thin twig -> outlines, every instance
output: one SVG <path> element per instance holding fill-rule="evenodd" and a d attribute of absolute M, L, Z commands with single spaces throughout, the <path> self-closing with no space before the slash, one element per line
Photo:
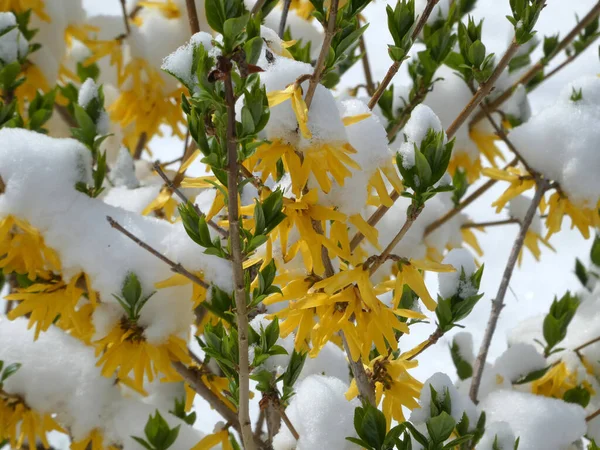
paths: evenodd
<path fill-rule="evenodd" d="M 588 44 L 585 48 L 581 49 L 578 53 L 575 53 L 570 56 L 564 61 L 555 68 L 549 72 L 544 76 L 543 81 L 547 81 L 551 77 L 561 70 L 580 56 L 588 48 L 592 46 L 590 45 L 598 39 L 600 35 L 596 35 Z M 537 87 L 540 84 L 536 84 L 533 88 Z"/>
<path fill-rule="evenodd" d="M 514 92 L 517 87 L 522 84 L 526 85 L 555 57 L 571 43 L 583 29 L 593 21 L 600 13 L 600 0 L 574 27 L 557 46 L 555 50 L 546 58 L 543 57 L 515 82 L 512 86 L 507 89 L 499 96 L 489 103 L 488 107 L 490 111 L 494 111 L 506 101 Z M 484 113 L 480 112 L 475 114 L 471 121 L 471 126 L 478 122 L 484 118 Z"/>
<path fill-rule="evenodd" d="M 427 349 L 432 346 L 435 345 L 444 334 L 444 333 L 440 328 L 436 328 L 436 329 L 429 337 L 426 344 L 422 347 L 419 351 L 408 358 L 406 359 L 409 361 L 414 359 L 422 353 Z"/>
<path fill-rule="evenodd" d="M 340 332 L 344 349 L 348 357 L 350 367 L 356 384 L 358 389 L 360 398 L 364 401 L 366 401 L 375 407 L 375 399 L 376 401 L 374 384 L 366 372 L 361 357 L 354 361 L 351 354 L 349 345 L 344 333 Z"/>
<path fill-rule="evenodd" d="M 289 11 L 291 3 L 291 0 L 284 0 L 283 5 L 282 13 L 279 26 L 279 36 L 282 40 L 284 35 L 285 32 L 285 28 Z"/>
<path fill-rule="evenodd" d="M 425 99 L 428 90 L 421 88 L 416 94 L 414 98 L 403 109 L 398 119 L 392 127 L 387 134 L 388 141 L 390 142 L 394 139 L 397 134 L 405 125 L 409 119 L 413 110 Z"/>
<path fill-rule="evenodd" d="M 235 291 L 236 314 L 238 331 L 239 360 L 238 365 L 239 392 L 238 413 L 244 449 L 251 450 L 255 449 L 249 411 L 249 403 L 250 399 L 249 382 L 248 327 L 249 328 L 241 242 L 238 205 L 238 170 L 235 111 L 235 100 L 231 75 L 231 62 L 226 62 L 229 66 L 224 81 L 227 110 L 227 135 L 228 169 L 227 179 L 228 183 L 228 210 L 229 230 Z"/>
<path fill-rule="evenodd" d="M 285 410 L 281 404 L 278 405 L 278 410 L 280 414 L 283 421 L 287 427 L 290 432 L 296 440 L 297 442 L 300 438 L 300 436 L 287 415 L 285 411 Z"/>
<path fill-rule="evenodd" d="M 600 416 L 600 409 L 597 410 L 591 414 L 587 416 L 586 415 L 585 421 L 588 422 L 592 421 L 594 419 L 599 416 Z"/>
<path fill-rule="evenodd" d="M 524 218 L 518 235 L 515 241 L 505 268 L 501 282 L 496 296 L 492 302 L 492 306 L 488 322 L 479 352 L 473 368 L 473 376 L 469 394 L 472 401 L 476 402 L 483 372 L 484 366 L 501 311 L 504 306 L 504 299 L 520 252 L 523 246 L 526 234 L 531 224 L 541 200 L 549 185 L 545 179 L 536 179 L 536 189 L 535 194 Z"/>
<path fill-rule="evenodd" d="M 369 102 L 368 107 L 372 110 L 377 104 L 379 100 L 398 71 L 403 61 L 395 61 L 390 67 L 384 78 L 373 95 Z M 411 36 L 412 42 L 414 43 L 427 21 L 436 4 L 437 4 L 439 0 L 428 0 L 427 4 L 416 25 Z"/>
<path fill-rule="evenodd" d="M 199 23 L 195 0 L 186 0 L 186 6 L 188 18 L 191 34 L 193 35 L 200 32 L 200 28 Z"/>
<path fill-rule="evenodd" d="M 122 11 L 122 14 L 127 36 L 130 35 L 131 31 L 129 22 L 129 18 L 126 9 L 126 0 L 120 0 L 121 7 Z"/>
<path fill-rule="evenodd" d="M 364 35 L 361 35 L 359 39 L 359 48 L 362 55 L 361 59 L 362 61 L 363 69 L 365 77 L 367 93 L 371 96 L 375 93 L 375 87 L 369 60 Z"/>
<path fill-rule="evenodd" d="M 130 232 L 126 229 L 110 216 L 105 217 L 110 225 L 122 233 L 141 247 L 171 267 L 171 271 L 182 275 L 198 285 L 206 289 L 210 287 L 207 283 L 186 269 L 179 263 L 177 263 L 168 258 L 146 243 Z"/>
<path fill-rule="evenodd" d="M 459 213 L 490 189 L 491 187 L 495 185 L 498 180 L 494 179 L 491 179 L 486 182 L 470 195 L 459 203 L 459 204 L 444 215 L 430 224 L 425 229 L 424 236 L 426 236 L 454 217 L 455 215 Z M 502 169 L 505 170 L 509 167 L 515 166 L 518 162 L 518 158 L 515 158 Z"/>
<path fill-rule="evenodd" d="M 314 71 L 309 84 L 305 98 L 305 101 L 308 108 L 310 107 L 316 88 L 320 81 L 329 52 L 332 40 L 336 32 L 336 22 L 338 10 L 339 0 L 331 0 L 330 7 L 328 12 L 329 16 L 324 38 L 320 53 L 316 63 Z"/>
<path fill-rule="evenodd" d="M 475 109 L 491 91 L 500 76 L 518 50 L 520 46 L 515 40 L 513 40 L 490 76 L 486 81 L 479 86 L 475 94 L 446 131 L 448 139 L 451 139 L 458 130 L 469 117 Z"/>
<path fill-rule="evenodd" d="M 170 180 L 161 167 L 160 163 L 156 161 L 153 166 L 154 169 L 157 173 L 163 180 L 168 188 L 173 192 L 180 198 L 183 203 L 187 204 L 191 204 L 197 214 L 201 217 L 207 217 L 199 208 L 195 203 L 191 202 L 179 188 L 174 186 L 173 182 Z M 210 226 L 222 236 L 226 238 L 228 235 L 227 231 L 218 225 L 213 221 L 209 219 L 206 223 Z"/>
<path fill-rule="evenodd" d="M 381 219 L 390 208 L 384 205 L 380 205 L 377 209 L 369 218 L 366 222 L 373 228 Z M 350 247 L 351 251 L 355 250 L 365 237 L 361 232 L 357 232 L 353 237 L 350 243 Z M 400 197 L 400 193 L 393 191 L 390 196 L 393 203 Z"/>
<path fill-rule="evenodd" d="M 467 223 L 461 225 L 461 228 L 465 229 L 468 228 L 483 228 L 487 227 L 500 226 L 510 224 L 520 224 L 519 220 L 512 218 L 507 219 L 494 221 L 481 222 Z"/>
<path fill-rule="evenodd" d="M 263 428 L 265 421 L 265 411 L 262 409 L 259 410 L 259 415 L 256 422 L 255 427 L 254 435 L 254 439 L 260 439 L 262 438 Z"/>
<path fill-rule="evenodd" d="M 147 142 L 147 136 L 146 132 L 142 132 L 137 142 L 136 146 L 134 150 L 133 159 L 138 161 L 141 157 L 144 149 Z"/>
<path fill-rule="evenodd" d="M 259 10 L 260 12 L 262 8 L 266 2 L 266 0 L 258 0 L 253 6 L 251 10 L 251 14 L 254 15 L 258 14 Z"/>
<path fill-rule="evenodd" d="M 578 353 L 583 349 L 595 343 L 600 342 L 600 336 L 597 337 L 584 343 L 577 347 L 573 350 L 576 353 Z"/>
<path fill-rule="evenodd" d="M 373 275 L 386 260 L 396 246 L 402 239 L 417 219 L 424 207 L 417 208 L 413 208 L 412 205 L 407 213 L 406 220 L 399 231 L 378 257 L 376 257 L 375 261 L 370 267 L 370 274 Z"/>

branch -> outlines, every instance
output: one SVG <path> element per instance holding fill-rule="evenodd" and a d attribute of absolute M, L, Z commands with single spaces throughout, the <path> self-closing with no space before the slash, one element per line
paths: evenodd
<path fill-rule="evenodd" d="M 598 416 L 600 415 L 600 409 L 597 410 L 591 414 L 587 416 L 586 415 L 585 421 L 588 422 L 592 421 L 594 419 Z"/>
<path fill-rule="evenodd" d="M 284 35 L 285 31 L 285 28 L 288 15 L 291 3 L 291 0 L 284 0 L 283 5 L 282 13 L 279 26 L 279 36 L 282 40 Z"/>
<path fill-rule="evenodd" d="M 134 160 L 138 160 L 140 159 L 144 149 L 147 142 L 147 136 L 146 132 L 142 132 L 135 147 L 133 157 Z"/>
<path fill-rule="evenodd" d="M 331 0 L 331 4 L 330 4 L 328 21 L 323 42 L 319 56 L 315 66 L 315 68 L 309 84 L 305 98 L 307 107 L 309 109 L 317 86 L 320 81 L 329 52 L 332 40 L 336 32 L 336 21 L 338 10 L 339 0 Z"/>
<path fill-rule="evenodd" d="M 428 235 L 451 219 L 457 214 L 463 210 L 492 187 L 499 180 L 490 179 L 469 196 L 462 201 L 455 207 L 449 211 L 443 216 L 430 224 L 425 229 L 424 236 Z M 518 160 L 516 157 L 504 167 L 504 170 L 517 164 Z"/>
<path fill-rule="evenodd" d="M 518 235 L 514 243 L 496 296 L 492 302 L 492 306 L 488 322 L 480 349 L 473 368 L 473 376 L 469 394 L 472 401 L 476 403 L 484 367 L 493 336 L 496 328 L 500 313 L 504 306 L 504 298 L 508 288 L 510 280 L 525 239 L 526 234 L 531 224 L 541 200 L 549 185 L 547 181 L 537 177 L 537 185 L 535 194 L 524 218 Z"/>
<path fill-rule="evenodd" d="M 376 257 L 375 262 L 370 267 L 370 275 L 373 275 L 378 269 L 387 259 L 387 258 L 396 246 L 402 239 L 411 227 L 418 217 L 423 209 L 423 207 L 415 208 L 411 205 L 408 210 L 406 220 L 402 227 L 383 251 L 380 255 Z"/>
<path fill-rule="evenodd" d="M 588 44 L 588 45 L 579 52 L 574 54 L 570 56 L 562 63 L 555 68 L 544 76 L 543 81 L 547 80 L 565 67 L 572 62 L 579 56 L 588 48 L 590 47 L 593 42 L 597 40 L 599 35 L 596 35 Z M 532 89 L 535 89 L 540 84 L 535 84 Z"/>
<path fill-rule="evenodd" d="M 193 35 L 200 32 L 200 28 L 199 23 L 198 16 L 196 8 L 195 0 L 186 0 L 186 5 L 188 18 L 191 34 Z"/>
<path fill-rule="evenodd" d="M 126 5 L 126 0 L 120 0 L 122 12 L 123 19 L 126 31 L 126 35 L 129 36 L 131 32 L 128 15 L 127 16 Z"/>
<path fill-rule="evenodd" d="M 374 227 L 381 219 L 390 208 L 381 204 L 377 209 L 369 218 L 367 222 L 370 226 Z M 357 232 L 353 237 L 350 243 L 350 247 L 351 251 L 355 250 L 365 237 L 361 232 Z M 400 197 L 400 193 L 394 191 L 389 195 L 393 203 Z"/>
<path fill-rule="evenodd" d="M 183 203 L 187 204 L 191 204 L 197 214 L 201 217 L 205 217 L 205 215 L 199 208 L 196 204 L 192 202 L 183 194 L 179 188 L 175 186 L 171 180 L 166 175 L 161 167 L 160 163 L 156 161 L 153 166 L 154 169 L 163 180 L 169 189 L 170 189 L 180 198 Z M 207 224 L 210 226 L 222 236 L 225 238 L 229 237 L 227 231 L 222 228 L 213 221 L 211 220 L 207 220 Z"/>
<path fill-rule="evenodd" d="M 107 216 L 106 218 L 110 225 L 122 233 L 141 247 L 171 267 L 171 271 L 182 275 L 198 285 L 206 289 L 209 289 L 210 285 L 183 267 L 180 263 L 176 263 L 162 254 L 152 247 L 127 230 L 111 217 Z"/>
<path fill-rule="evenodd" d="M 500 226 L 510 224 L 518 224 L 520 223 L 517 219 L 513 218 L 501 220 L 473 223 L 466 223 L 461 225 L 461 228 L 465 229 L 466 228 L 482 228 L 487 227 Z"/>
<path fill-rule="evenodd" d="M 236 315 L 238 331 L 239 361 L 239 400 L 238 414 L 241 430 L 242 441 L 246 450 L 251 450 L 255 448 L 249 412 L 249 403 L 250 399 L 249 380 L 248 327 L 249 328 L 241 242 L 237 193 L 238 193 L 238 170 L 235 111 L 235 100 L 231 75 L 231 63 L 227 60 L 228 68 L 224 81 L 227 110 L 227 136 L 228 170 L 227 176 L 228 188 L 228 209 L 229 231 L 235 291 Z"/>
<path fill-rule="evenodd" d="M 413 360 L 427 349 L 432 346 L 435 345 L 444 334 L 444 333 L 440 328 L 436 328 L 436 329 L 429 337 L 426 344 L 416 353 L 407 358 L 408 361 Z"/>
<path fill-rule="evenodd" d="M 371 405 L 376 406 L 376 402 L 374 385 L 364 368 L 360 355 L 357 361 L 353 361 L 347 340 L 344 333 L 340 332 L 344 348 L 345 351 L 348 357 L 350 367 L 361 398 L 364 401 L 368 401 Z"/>
<path fill-rule="evenodd" d="M 251 10 L 251 14 L 254 15 L 256 15 L 262 8 L 266 2 L 266 0 L 258 0 L 253 6 Z"/>
<path fill-rule="evenodd" d="M 429 90 L 421 88 L 410 103 L 404 107 L 402 111 L 398 120 L 387 133 L 387 137 L 390 142 L 394 139 L 397 134 L 405 125 L 409 119 L 414 108 L 420 104 L 425 98 L 428 91 Z"/>
<path fill-rule="evenodd" d="M 369 102 L 368 107 L 372 110 L 375 106 L 395 75 L 398 71 L 403 61 L 395 61 L 390 67 L 384 78 L 373 95 Z M 413 43 L 417 38 L 427 21 L 433 9 L 440 0 L 428 0 L 427 4 L 416 25 L 411 36 Z"/>
<path fill-rule="evenodd" d="M 574 349 L 572 350 L 576 353 L 578 353 L 583 349 L 589 346 L 598 342 L 600 342 L 600 336 L 597 337 L 582 344 Z"/>
<path fill-rule="evenodd" d="M 451 125 L 446 129 L 447 138 L 451 139 L 457 131 L 463 124 L 475 109 L 491 91 L 500 76 L 518 50 L 520 46 L 515 40 L 513 40 L 504 54 L 502 58 L 488 79 L 479 86 L 475 94 Z"/>
<path fill-rule="evenodd" d="M 372 96 L 375 91 L 375 88 L 372 74 L 369 60 L 366 45 L 364 34 L 359 37 L 359 46 L 362 57 L 361 58 L 365 77 L 367 93 Z"/>
<path fill-rule="evenodd" d="M 491 111 L 495 110 L 505 102 L 512 94 L 517 87 L 521 84 L 526 85 L 555 57 L 571 43 L 583 29 L 593 21 L 600 13 L 600 2 L 598 2 L 581 21 L 577 23 L 574 27 L 557 46 L 553 53 L 550 54 L 548 58 L 542 58 L 535 64 L 510 87 L 494 100 L 490 102 L 488 106 Z M 480 121 L 484 116 L 483 112 L 475 114 L 471 122 L 471 126 Z"/>
<path fill-rule="evenodd" d="M 285 410 L 281 404 L 278 405 L 278 410 L 280 414 L 283 421 L 290 432 L 296 440 L 297 442 L 300 438 L 300 436 L 295 428 L 291 422 L 285 411 Z"/>

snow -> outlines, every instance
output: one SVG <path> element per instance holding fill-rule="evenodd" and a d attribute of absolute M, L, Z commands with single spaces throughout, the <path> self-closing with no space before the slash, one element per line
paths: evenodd
<path fill-rule="evenodd" d="M 469 278 L 476 270 L 475 263 L 472 255 L 467 249 L 453 249 L 444 258 L 443 263 L 452 265 L 457 270 L 454 272 L 442 272 L 438 273 L 439 292 L 441 297 L 448 298 L 458 293 L 461 298 L 466 298 L 475 294 L 477 289 L 470 285 Z M 462 282 L 460 279 L 463 270 L 468 281 Z"/>
<path fill-rule="evenodd" d="M 78 95 L 78 103 L 81 107 L 85 109 L 92 100 L 98 97 L 98 87 L 92 78 L 87 78 L 80 88 Z"/>
<path fill-rule="evenodd" d="M 473 429 L 475 426 L 479 417 L 479 413 L 474 403 L 469 399 L 467 395 L 459 392 L 450 379 L 445 373 L 437 372 L 427 379 L 422 388 L 419 401 L 420 408 L 414 409 L 410 416 L 410 422 L 417 424 L 425 423 L 431 416 L 430 403 L 431 405 L 431 386 L 436 391 L 438 402 L 443 401 L 446 395 L 450 395 L 451 405 L 451 415 L 457 423 L 461 421 L 464 413 L 469 417 L 469 429 Z"/>
<path fill-rule="evenodd" d="M 56 414 L 57 421 L 68 428 L 75 440 L 83 439 L 95 428 L 101 429 L 108 442 L 124 445 L 124 450 L 132 450 L 140 448 L 129 436 L 144 436 L 143 430 L 149 415 L 155 413 L 156 407 L 122 396 L 113 378 L 103 377 L 95 363 L 94 349 L 54 327 L 41 334 L 37 341 L 33 340 L 33 331 L 27 329 L 27 319 L 17 319 L 13 321 L 0 320 L 0 359 L 7 364 L 17 362 L 22 364 L 19 370 L 5 381 L 3 388 L 7 393 L 20 395 L 30 407 L 41 413 Z M 178 448 L 191 448 L 204 436 L 163 409 L 160 414 L 173 426 L 182 425 L 177 442 Z"/>
<path fill-rule="evenodd" d="M 348 385 L 350 382 L 350 373 L 348 369 L 348 361 L 345 353 L 337 346 L 331 342 L 327 342 L 319 352 L 317 356 L 313 358 L 310 354 L 306 357 L 304 365 L 299 377 L 299 381 L 312 375 L 323 375 L 338 378 Z"/>
<path fill-rule="evenodd" d="M 118 187 L 122 186 L 131 189 L 137 188 L 140 184 L 135 174 L 135 168 L 134 161 L 129 151 L 125 147 L 121 147 L 116 161 L 111 168 L 110 177 L 113 184 Z"/>
<path fill-rule="evenodd" d="M 6 65 L 24 57 L 28 52 L 29 46 L 28 42 L 18 28 L 15 28 L 10 31 L 0 36 L 0 61 Z M 11 12 L 0 12 L 0 34 L 8 28 L 14 27 L 17 25 L 15 15 Z"/>
<path fill-rule="evenodd" d="M 400 146 L 398 150 L 402 158 L 402 165 L 406 170 L 410 170 L 415 164 L 415 154 L 414 156 L 415 147 L 420 147 L 422 141 L 426 136 L 429 130 L 432 129 L 436 132 L 444 131 L 439 118 L 430 107 L 420 104 L 413 111 L 410 118 L 403 129 L 404 141 Z"/>
<path fill-rule="evenodd" d="M 485 432 L 481 439 L 477 445 L 477 450 L 514 450 L 516 438 L 509 424 L 506 422 L 498 421 L 500 422 L 493 422 L 486 426 Z"/>
<path fill-rule="evenodd" d="M 453 338 L 453 343 L 458 346 L 459 353 L 462 359 L 468 363 L 472 364 L 474 362 L 473 339 L 471 333 L 467 332 L 460 332 L 455 334 Z"/>
<path fill-rule="evenodd" d="M 301 438 L 296 441 L 284 424 L 272 443 L 274 450 L 311 450 L 319 448 L 325 448 L 329 450 L 354 450 L 359 447 L 344 438 L 356 436 L 353 424 L 354 409 L 361 404 L 358 400 L 346 401 L 345 394 L 349 386 L 337 378 L 318 375 L 310 375 L 296 385 L 296 393 L 285 412 Z"/>
<path fill-rule="evenodd" d="M 497 358 L 494 364 L 495 370 L 500 373 L 512 382 L 514 382 L 534 371 L 542 369 L 549 366 L 542 354 L 540 354 L 532 344 L 527 344 L 519 343 L 509 347 L 504 353 Z"/>
<path fill-rule="evenodd" d="M 180 47 L 174 52 L 168 55 L 163 61 L 161 68 L 166 71 L 176 76 L 188 85 L 193 85 L 197 80 L 195 72 L 195 68 L 192 67 L 193 63 L 193 59 L 194 49 L 201 45 L 208 51 L 212 48 L 212 36 L 205 32 L 199 32 L 192 36 L 188 43 Z"/>
<path fill-rule="evenodd" d="M 181 224 L 174 225 L 163 221 L 130 213 L 86 196 L 73 188 L 78 181 L 90 182 L 91 162 L 90 152 L 79 142 L 69 139 L 56 139 L 24 130 L 2 129 L 0 133 L 0 174 L 7 186 L 5 194 L 0 197 L 0 216 L 11 214 L 26 220 L 43 234 L 47 245 L 57 251 L 62 264 L 63 274 L 67 280 L 72 276 L 84 271 L 89 275 L 94 289 L 99 292 L 103 302 L 115 302 L 111 294 L 119 293 L 126 274 L 132 270 L 139 276 L 144 292 L 154 292 L 154 284 L 172 276 L 171 268 L 156 258 L 149 258 L 148 253 L 108 224 L 105 216 L 111 216 L 131 232 L 166 256 L 181 263 L 189 270 L 202 270 L 206 281 L 213 282 L 225 290 L 231 290 L 231 268 L 228 262 L 217 257 L 203 254 L 190 240 Z M 147 327 L 144 334 L 151 343 L 161 342 L 171 334 L 186 333 L 191 321 L 190 308 L 191 285 L 160 289 L 143 308 L 140 324 Z"/>
<path fill-rule="evenodd" d="M 514 391 L 503 390 L 494 392 L 481 401 L 480 406 L 486 413 L 486 420 L 490 423 L 503 421 L 509 424 L 515 436 L 520 437 L 519 450 L 538 450 L 542 448 L 546 450 L 562 450 L 583 436 L 586 430 L 585 417 L 585 411 L 578 405 L 570 404 L 560 400 Z"/>
<path fill-rule="evenodd" d="M 524 124 L 516 128 L 510 133 L 510 137 L 515 146 L 519 148 L 528 164 L 550 179 L 557 181 L 573 203 L 594 208 L 600 197 L 600 180 L 594 168 L 600 166 L 600 155 L 596 150 L 596 144 L 600 139 L 600 130 L 597 126 L 600 116 L 600 79 L 595 76 L 581 77 L 564 87 L 554 105 L 541 111 Z M 572 93 L 581 89 L 583 97 L 579 102 L 571 100 Z"/>

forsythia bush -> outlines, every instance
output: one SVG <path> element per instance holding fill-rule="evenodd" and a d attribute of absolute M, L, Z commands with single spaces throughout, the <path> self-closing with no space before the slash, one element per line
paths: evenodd
<path fill-rule="evenodd" d="M 368 25 L 362 11 L 385 6 L 368 0 L 162 0 L 121 2 L 123 15 L 87 17 L 79 0 L 0 0 L 0 256 L 6 304 L 0 323 L 0 448 L 93 450 L 120 449 L 272 449 L 467 450 L 597 449 L 600 435 L 600 239 L 593 244 L 590 264 L 575 262 L 582 287 L 556 298 L 546 316 L 521 321 L 510 335 L 508 349 L 492 363 L 486 359 L 512 274 L 525 248 L 537 258 L 567 217 L 587 239 L 600 224 L 600 79 L 593 71 L 564 88 L 553 105 L 531 117 L 527 95 L 593 44 L 599 35 L 600 2 L 564 36 L 538 37 L 534 30 L 545 0 L 508 0 L 514 32 L 503 55 L 490 54 L 482 41 L 483 24 L 470 16 L 476 0 L 400 0 L 386 7 L 391 67 L 380 84 L 373 81 L 362 35 Z M 450 350 L 456 369 L 420 381 L 411 372 L 445 334 L 459 326 L 485 294 L 479 291 L 486 260 L 476 239 L 483 227 L 511 223 L 520 227 L 497 292 L 487 293 L 493 308 L 477 355 L 469 330 L 452 335 Z M 507 188 L 493 205 L 498 214 L 507 207 L 510 218 L 479 224 L 463 210 L 496 183 Z M 342 90 L 340 82 L 352 65 L 364 65 L 365 83 Z M 406 347 L 404 335 L 429 323 L 431 336 L 415 348 Z M 162 134 L 179 136 L 183 148 L 160 149 Z M 391 83 L 403 64 L 412 83 L 407 88 Z M 439 292 L 429 292 L 425 277 L 437 276 Z M 172 156 L 153 163 L 151 148 Z M 543 58 L 533 62 L 532 52 L 539 44 Z M 566 61 L 558 66 L 553 60 L 566 51 Z"/>

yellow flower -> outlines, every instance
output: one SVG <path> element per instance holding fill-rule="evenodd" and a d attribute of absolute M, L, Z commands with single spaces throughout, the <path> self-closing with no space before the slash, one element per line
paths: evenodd
<path fill-rule="evenodd" d="M 41 414 L 28 407 L 20 397 L 6 394 L 0 390 L 0 441 L 7 439 L 11 448 L 16 449 L 21 448 L 26 438 L 29 443 L 35 443 L 39 438 L 44 448 L 48 449 L 50 447 L 47 437 L 47 433 L 54 431 L 66 433 L 54 419 L 48 414 Z"/>
<path fill-rule="evenodd" d="M 178 203 L 172 196 L 172 190 L 165 186 L 160 191 L 156 198 L 147 205 L 142 212 L 142 215 L 147 215 L 153 212 L 159 217 L 162 217 L 170 222 L 174 222 L 174 218 Z"/>
<path fill-rule="evenodd" d="M 117 450 L 117 448 L 111 445 L 106 447 L 103 442 L 103 437 L 100 431 L 95 428 L 87 437 L 79 441 L 71 443 L 70 450 Z"/>
<path fill-rule="evenodd" d="M 96 366 L 102 366 L 102 376 L 111 377 L 116 372 L 118 379 L 128 378 L 129 373 L 133 372 L 133 383 L 136 388 L 143 389 L 144 375 L 151 383 L 156 375 L 162 374 L 166 376 L 165 381 L 177 381 L 182 380 L 172 366 L 172 361 L 178 361 L 188 365 L 190 361 L 185 340 L 172 334 L 165 343 L 158 345 L 148 343 L 143 334 L 143 329 L 136 324 L 132 324 L 126 319 L 122 319 L 105 337 L 95 342 L 96 348 L 96 356 L 102 355 L 98 360 Z"/>
<path fill-rule="evenodd" d="M 483 169 L 483 174 L 495 180 L 506 181 L 510 183 L 510 185 L 505 191 L 492 205 L 496 207 L 496 211 L 497 213 L 501 211 L 507 202 L 519 195 L 535 186 L 535 182 L 533 177 L 521 172 L 521 169 L 510 167 L 505 170 L 494 168 L 489 168 Z"/>
<path fill-rule="evenodd" d="M 562 399 L 565 392 L 577 386 L 577 378 L 575 373 L 569 373 L 565 362 L 561 362 L 550 368 L 550 369 L 540 378 L 532 382 L 531 387 L 531 392 L 534 394 L 543 396 L 559 398 Z"/>
<path fill-rule="evenodd" d="M 483 256 L 483 251 L 480 246 L 478 242 L 477 238 L 471 228 L 462 228 L 461 233 L 463 241 L 471 247 L 479 257 Z M 484 229 L 480 228 L 477 228 L 478 231 L 484 232 Z"/>
<path fill-rule="evenodd" d="M 271 108 L 280 104 L 288 100 L 289 99 L 297 120 L 299 127 L 304 138 L 309 139 L 313 136 L 308 128 L 308 108 L 304 100 L 301 86 L 294 83 L 289 85 L 283 90 L 277 91 L 273 91 L 267 94 L 269 106 Z"/>
<path fill-rule="evenodd" d="M 466 153 L 457 148 L 453 153 L 447 169 L 449 174 L 453 176 L 458 168 L 463 169 L 466 173 L 468 182 L 473 183 L 480 177 L 482 169 L 480 158 L 474 160 Z"/>
<path fill-rule="evenodd" d="M 89 315 L 77 315 L 77 305 L 83 294 L 87 291 L 93 306 L 96 302 L 96 295 L 91 287 L 88 277 L 83 274 L 79 274 L 71 279 L 68 284 L 60 280 L 53 280 L 47 283 L 37 283 L 6 296 L 6 299 L 20 302 L 8 315 L 9 319 L 13 320 L 21 316 L 29 316 L 29 322 L 28 327 L 31 328 L 35 323 L 35 339 L 39 338 L 39 333 L 48 329 L 60 315 L 62 327 L 68 329 L 73 328 L 78 336 L 87 336 L 90 332 L 90 326 Z M 82 275 L 86 285 L 86 290 L 78 285 Z"/>
<path fill-rule="evenodd" d="M 40 232 L 31 226 L 25 221 L 9 215 L 0 221 L 0 256 L 0 268 L 6 273 L 27 274 L 29 279 L 33 281 L 39 277 L 50 278 L 50 271 L 59 271 L 61 267 L 59 259 L 55 251 L 47 247 Z"/>
<path fill-rule="evenodd" d="M 233 448 L 229 440 L 229 433 L 226 428 L 220 431 L 206 436 L 190 450 L 209 450 L 218 445 L 221 445 L 222 450 L 232 450 Z"/>
<path fill-rule="evenodd" d="M 30 10 L 42 20 L 49 23 L 52 21 L 45 10 L 44 0 L 0 0 L 0 11 L 12 11 L 16 13 L 22 13 Z"/>
<path fill-rule="evenodd" d="M 403 190 L 402 182 L 393 166 L 391 165 L 384 166 L 375 171 L 369 180 L 368 189 L 370 194 L 371 189 L 375 191 L 376 195 L 369 195 L 368 204 L 378 207 L 383 205 L 389 208 L 393 205 L 394 201 L 390 196 L 382 175 L 385 175 L 388 180 L 395 190 L 399 195 Z"/>
<path fill-rule="evenodd" d="M 504 161 L 505 159 L 501 152 L 494 143 L 500 139 L 496 134 L 484 132 L 476 126 L 469 131 L 469 136 L 471 139 L 477 146 L 482 155 L 486 158 L 493 167 L 497 167 L 496 158 Z"/>
<path fill-rule="evenodd" d="M 290 6 L 290 10 L 295 10 L 297 15 L 305 20 L 310 21 L 312 20 L 312 12 L 314 11 L 314 7 L 312 3 L 308 0 L 291 0 Z"/>
<path fill-rule="evenodd" d="M 368 370 L 370 377 L 375 383 L 376 405 L 380 404 L 383 397 L 382 410 L 387 420 L 387 426 L 390 426 L 392 419 L 401 422 L 406 421 L 403 412 L 403 407 L 412 410 L 419 407 L 418 400 L 422 388 L 422 384 L 408 373 L 408 370 L 417 366 L 417 361 L 409 361 L 403 354 L 395 360 L 390 360 L 389 357 L 379 356 L 374 359 L 369 363 Z M 358 389 L 354 378 L 346 394 L 346 398 L 350 400 L 358 395 Z"/>
<path fill-rule="evenodd" d="M 175 19 L 180 17 L 181 13 L 179 9 L 173 0 L 160 1 L 152 0 L 146 1 L 139 1 L 138 4 L 139 6 L 147 8 L 154 8 L 159 10 L 163 15 L 165 17 L 169 19 Z"/>
<path fill-rule="evenodd" d="M 206 387 L 230 409 L 233 411 L 237 411 L 235 406 L 231 403 L 230 398 L 223 393 L 229 392 L 230 387 L 228 379 L 225 377 L 220 377 L 215 375 L 211 372 L 204 370 L 193 363 L 188 367 L 193 370 L 194 370 Z M 185 411 L 188 412 L 192 410 L 194 398 L 198 393 L 186 383 L 184 383 L 184 387 L 186 395 Z"/>
<path fill-rule="evenodd" d="M 524 242 L 524 246 L 529 249 L 529 250 L 537 261 L 540 261 L 541 251 L 539 245 L 540 242 L 548 248 L 553 251 L 555 250 L 548 241 L 548 240 L 542 237 L 538 234 L 533 231 L 528 230 L 526 234 Z M 523 253 L 523 249 L 522 248 L 518 256 L 518 262 L 519 266 L 521 265 Z"/>
<path fill-rule="evenodd" d="M 561 230 L 562 222 L 565 215 L 570 216 L 572 223 L 572 228 L 576 227 L 587 240 L 590 235 L 589 229 L 593 227 L 597 228 L 600 227 L 600 216 L 598 212 L 598 207 L 600 207 L 600 201 L 595 209 L 587 207 L 578 207 L 571 203 L 568 198 L 563 195 L 559 192 L 555 192 L 550 197 L 548 204 L 549 211 L 546 221 L 547 232 L 546 239 Z"/>
<path fill-rule="evenodd" d="M 198 307 L 206 298 L 206 289 L 203 287 L 192 281 L 188 278 L 180 274 L 176 274 L 171 277 L 160 282 L 155 283 L 155 288 L 160 289 L 177 286 L 182 286 L 190 284 L 192 285 L 192 295 L 191 299 L 194 308 Z M 203 274 L 201 271 L 193 272 L 198 278 L 203 279 Z"/>

